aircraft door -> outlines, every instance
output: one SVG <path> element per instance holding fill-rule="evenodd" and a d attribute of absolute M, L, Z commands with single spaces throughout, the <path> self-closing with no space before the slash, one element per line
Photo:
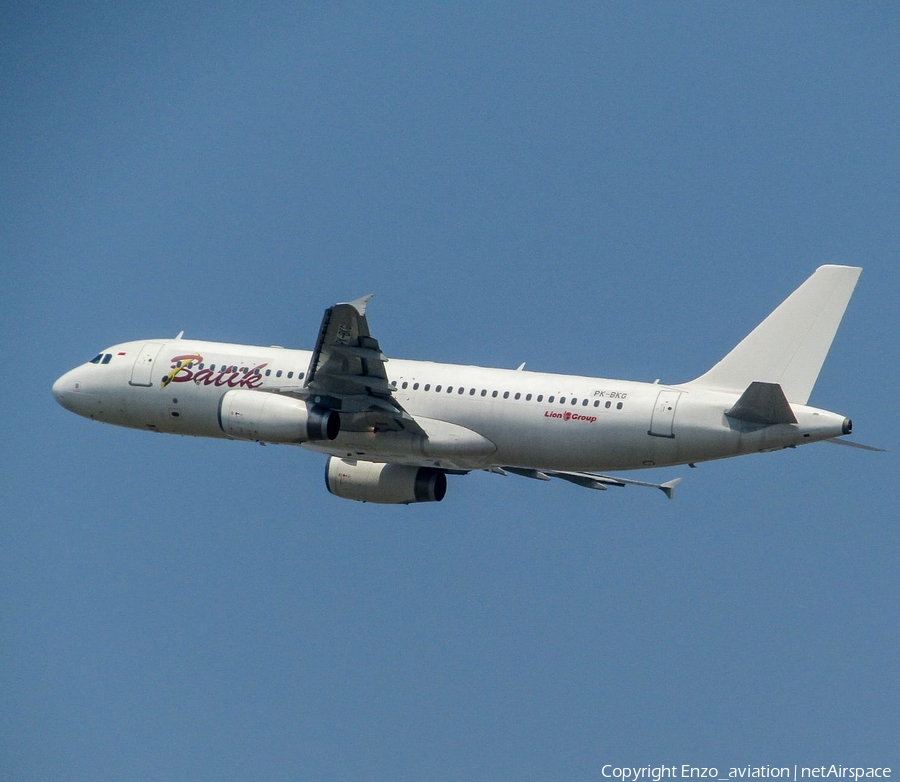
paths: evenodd
<path fill-rule="evenodd" d="M 130 381 L 130 385 L 149 387 L 153 385 L 152 374 L 155 361 L 163 345 L 162 343 L 156 343 L 153 342 L 144 344 L 139 352 L 134 364 Z"/>
<path fill-rule="evenodd" d="M 648 434 L 659 437 L 674 438 L 674 418 L 677 405 L 681 392 L 672 390 L 663 390 L 659 392 L 653 411 L 650 429 Z"/>

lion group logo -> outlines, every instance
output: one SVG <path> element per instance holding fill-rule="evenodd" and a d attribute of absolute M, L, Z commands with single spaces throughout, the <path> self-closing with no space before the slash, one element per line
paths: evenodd
<path fill-rule="evenodd" d="M 589 423 L 593 423 L 597 421 L 597 416 L 584 415 L 576 412 L 566 411 L 562 412 L 549 410 L 545 410 L 544 417 L 547 418 L 558 419 L 564 421 L 580 421 Z"/>

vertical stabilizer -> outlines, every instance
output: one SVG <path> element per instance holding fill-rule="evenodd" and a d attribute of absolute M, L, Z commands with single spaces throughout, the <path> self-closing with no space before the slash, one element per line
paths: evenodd
<path fill-rule="evenodd" d="M 779 384 L 790 403 L 806 404 L 862 270 L 858 267 L 827 265 L 819 268 L 758 326 L 729 353 L 706 373 L 685 385 L 742 393 L 754 382 Z"/>

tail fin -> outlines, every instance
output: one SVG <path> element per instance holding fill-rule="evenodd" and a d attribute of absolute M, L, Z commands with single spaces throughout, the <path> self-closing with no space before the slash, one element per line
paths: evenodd
<path fill-rule="evenodd" d="M 729 353 L 706 373 L 685 385 L 741 393 L 753 382 L 774 383 L 780 384 L 788 401 L 802 405 L 807 402 L 856 284 L 862 269 L 857 267 L 827 265 L 820 267 L 797 289 Z"/>

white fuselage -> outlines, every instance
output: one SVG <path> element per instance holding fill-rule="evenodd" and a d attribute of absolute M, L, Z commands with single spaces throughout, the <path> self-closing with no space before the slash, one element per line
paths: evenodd
<path fill-rule="evenodd" d="M 386 365 L 395 400 L 423 427 L 429 438 L 415 437 L 404 432 L 376 431 L 341 432 L 335 440 L 304 442 L 306 448 L 335 456 L 464 470 L 506 466 L 540 470 L 581 471 L 628 470 L 696 462 L 782 448 L 834 438 L 844 433 L 844 416 L 802 405 L 792 405 L 798 423 L 763 426 L 735 420 L 725 415 L 740 395 L 700 388 L 393 359 Z M 150 431 L 230 439 L 220 424 L 220 400 L 229 389 L 300 391 L 311 358 L 310 351 L 178 339 L 128 342 L 109 348 L 100 357 L 63 375 L 53 386 L 55 397 L 67 409 L 98 421 Z"/>

